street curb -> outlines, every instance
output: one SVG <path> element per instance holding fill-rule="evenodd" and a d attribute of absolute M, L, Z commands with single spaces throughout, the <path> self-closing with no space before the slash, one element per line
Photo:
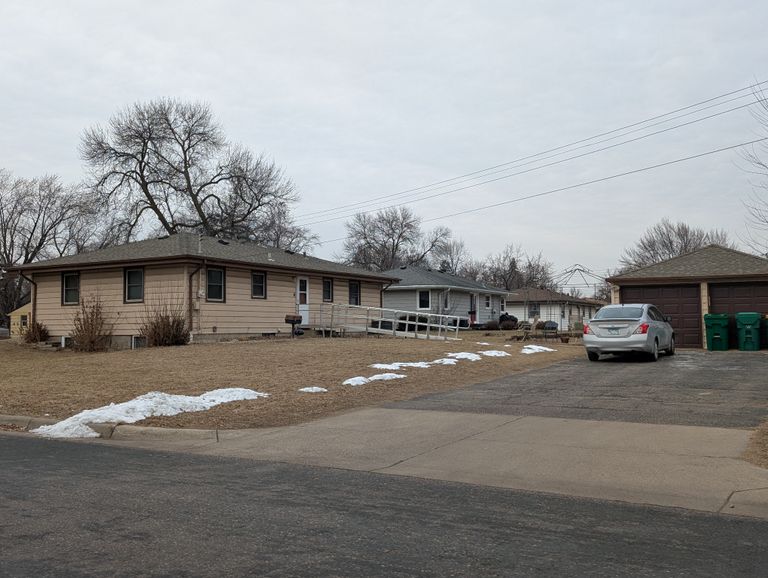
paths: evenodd
<path fill-rule="evenodd" d="M 196 429 L 179 429 L 125 425 L 113 423 L 94 423 L 87 426 L 97 432 L 102 439 L 125 440 L 165 440 L 169 441 L 202 440 L 218 441 L 218 430 Z M 60 420 L 27 416 L 7 415 L 0 414 L 0 425 L 7 425 L 19 427 L 28 432 L 44 425 L 51 425 L 56 423 Z"/>

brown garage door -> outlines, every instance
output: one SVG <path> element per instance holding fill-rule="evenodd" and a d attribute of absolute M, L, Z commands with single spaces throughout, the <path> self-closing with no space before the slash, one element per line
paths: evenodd
<path fill-rule="evenodd" d="M 739 312 L 756 312 L 768 314 L 768 283 L 731 283 L 727 284 L 709 284 L 710 308 L 710 313 L 725 313 L 732 316 Z M 737 340 L 737 331 L 735 323 L 731 323 L 730 337 L 731 347 L 735 347 Z"/>
<path fill-rule="evenodd" d="M 672 325 L 675 330 L 676 344 L 681 347 L 687 347 L 698 348 L 702 347 L 702 338 L 701 325 L 702 321 L 701 310 L 700 289 L 699 285 L 667 285 L 663 286 L 631 286 L 621 287 L 621 303 L 651 303 L 657 306 L 665 315 L 672 317 Z"/>

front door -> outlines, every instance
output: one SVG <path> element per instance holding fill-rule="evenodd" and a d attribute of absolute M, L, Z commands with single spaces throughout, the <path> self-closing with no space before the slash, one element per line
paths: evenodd
<path fill-rule="evenodd" d="M 305 277 L 299 277 L 297 280 L 296 301 L 297 305 L 297 313 L 302 316 L 302 325 L 308 325 L 310 321 L 309 318 L 309 292 L 308 294 L 309 280 Z"/>

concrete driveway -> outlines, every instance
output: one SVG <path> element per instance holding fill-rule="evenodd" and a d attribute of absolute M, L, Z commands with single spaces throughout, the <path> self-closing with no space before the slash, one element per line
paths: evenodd
<path fill-rule="evenodd" d="M 544 369 L 511 376 L 483 384 L 390 405 L 394 408 L 482 413 L 502 415 L 532 416 L 645 423 L 708 426 L 730 428 L 753 428 L 768 416 L 768 353 L 728 351 L 717 353 L 688 350 L 652 363 L 637 359 L 609 357 L 594 364 L 585 358 L 557 364 Z"/>

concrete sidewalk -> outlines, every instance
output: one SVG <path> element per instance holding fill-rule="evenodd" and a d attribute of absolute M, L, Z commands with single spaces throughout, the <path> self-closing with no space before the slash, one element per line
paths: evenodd
<path fill-rule="evenodd" d="M 768 471 L 740 460 L 751 433 L 745 430 L 689 426 L 665 425 L 433 411 L 374 408 L 289 427 L 239 431 L 199 432 L 183 439 L 168 431 L 166 440 L 158 440 L 156 430 L 120 427 L 111 440 L 103 443 L 320 466 L 544 492 L 768 518 Z"/>

